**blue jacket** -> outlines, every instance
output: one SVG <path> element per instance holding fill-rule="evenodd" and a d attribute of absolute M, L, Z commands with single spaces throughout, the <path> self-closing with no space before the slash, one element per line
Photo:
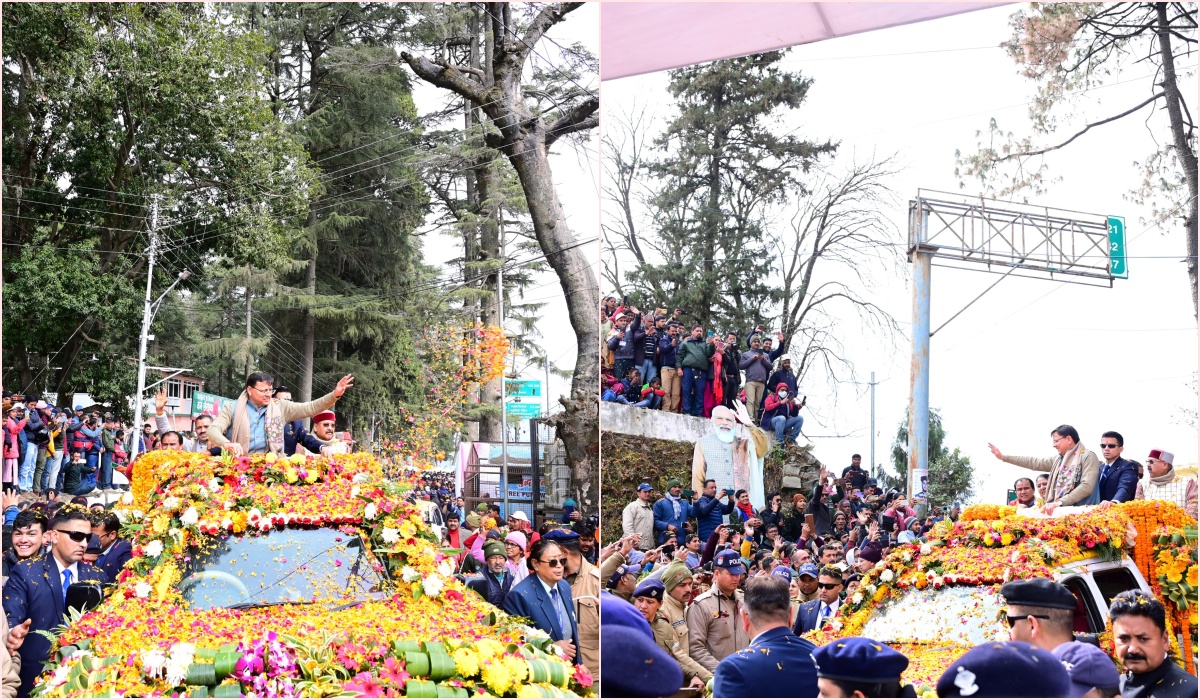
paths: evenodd
<path fill-rule="evenodd" d="M 797 636 L 784 626 L 762 632 L 745 648 L 728 656 L 719 663 L 714 674 L 713 698 L 755 697 L 762 698 L 818 697 L 816 665 L 811 655 L 816 648 L 814 644 Z"/>
<path fill-rule="evenodd" d="M 772 390 L 776 390 L 779 383 L 783 383 L 788 386 L 789 396 L 797 396 L 797 380 L 794 373 L 790 370 L 779 369 L 772 374 L 767 382 L 767 387 Z"/>
<path fill-rule="evenodd" d="M 818 598 L 811 601 L 801 603 L 797 611 L 793 632 L 798 635 L 802 635 L 816 628 L 818 617 L 823 603 Z M 835 612 L 841 604 L 840 602 L 832 606 Z"/>
<path fill-rule="evenodd" d="M 111 547 L 107 554 L 102 554 L 97 560 L 95 566 L 101 569 L 112 581 L 116 581 L 117 576 L 131 558 L 131 542 L 118 538 Z"/>
<path fill-rule="evenodd" d="M 296 420 L 284 425 L 284 450 L 287 455 L 294 455 L 299 444 L 311 452 L 320 453 L 322 443 L 305 429 L 302 420 Z"/>
<path fill-rule="evenodd" d="M 51 554 L 22 561 L 12 568 L 3 590 L 3 607 L 10 629 L 28 619 L 33 620 L 29 631 L 20 650 L 22 660 L 20 674 L 21 682 L 17 697 L 29 697 L 38 676 L 42 673 L 43 663 L 49 659 L 50 641 L 34 631 L 41 630 L 50 631 L 62 624 L 65 614 L 61 575 L 57 562 Z M 78 580 L 108 583 L 109 579 L 103 571 L 81 561 L 77 564 Z"/>
<path fill-rule="evenodd" d="M 614 359 L 635 359 L 638 347 L 643 347 L 646 333 L 641 327 L 642 316 L 636 314 L 624 331 L 624 339 L 614 335 L 608 341 L 608 348 L 614 351 Z"/>
<path fill-rule="evenodd" d="M 679 343 L 683 342 L 683 338 L 675 338 L 676 344 L 672 346 L 672 337 L 668 334 L 660 337 L 658 341 L 658 355 L 655 364 L 659 369 L 666 367 L 675 367 L 677 358 L 676 353 Z"/>
<path fill-rule="evenodd" d="M 661 544 L 664 540 L 669 525 L 675 525 L 678 543 L 682 545 L 683 524 L 692 516 L 692 506 L 685 499 L 680 498 L 680 518 L 674 518 L 674 509 L 669 499 L 663 497 L 656 502 L 653 507 L 654 521 L 654 526 L 658 543 Z"/>
<path fill-rule="evenodd" d="M 1107 474 L 1100 478 L 1099 484 L 1101 500 L 1117 502 L 1125 502 L 1134 499 L 1137 485 L 1137 469 L 1130 460 L 1119 459 L 1107 468 Z M 1104 474 L 1105 468 L 1102 463 L 1100 472 Z"/>
<path fill-rule="evenodd" d="M 710 498 L 703 494 L 693 509 L 698 525 L 698 536 L 702 542 L 707 542 L 711 534 L 723 521 L 723 516 L 731 514 L 734 509 L 734 503 L 731 497 L 726 503 L 722 504 L 719 497 Z"/>
<path fill-rule="evenodd" d="M 567 613 L 571 627 L 569 635 L 564 635 L 550 597 L 537 574 L 532 572 L 528 577 L 512 587 L 504 599 L 503 609 L 510 614 L 526 618 L 533 622 L 533 626 L 547 633 L 556 641 L 570 640 L 576 647 L 575 664 L 580 663 L 578 626 L 575 615 L 571 588 L 566 581 L 561 580 L 556 584 L 559 594 Z"/>

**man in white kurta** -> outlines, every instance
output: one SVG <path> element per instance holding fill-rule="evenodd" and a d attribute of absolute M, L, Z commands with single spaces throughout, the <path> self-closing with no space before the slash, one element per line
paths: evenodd
<path fill-rule="evenodd" d="M 732 490 L 747 489 L 752 503 L 759 507 L 765 503 L 762 470 L 764 461 L 757 455 L 754 441 L 739 434 L 747 428 L 738 428 L 734 411 L 720 405 L 713 409 L 712 416 L 713 431 L 699 439 L 695 445 L 692 466 L 692 491 L 703 493 L 705 480 L 712 479 L 716 481 L 718 490 Z"/>

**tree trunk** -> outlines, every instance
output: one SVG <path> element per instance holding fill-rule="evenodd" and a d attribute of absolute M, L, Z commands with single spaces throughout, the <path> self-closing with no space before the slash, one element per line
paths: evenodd
<path fill-rule="evenodd" d="M 302 328 L 303 347 L 302 368 L 298 396 L 300 402 L 307 402 L 312 400 L 312 384 L 315 338 L 315 318 L 311 311 L 305 310 Z M 305 288 L 310 295 L 315 295 L 316 281 L 316 272 L 318 243 L 315 239 L 316 235 L 315 231 L 312 251 L 305 277 Z M 308 223 L 310 230 L 315 224 L 315 208 L 311 208 Z"/>
<path fill-rule="evenodd" d="M 1155 3 L 1158 21 L 1156 28 L 1163 68 L 1163 86 L 1165 94 L 1165 103 L 1169 118 L 1173 143 L 1183 169 L 1188 187 L 1189 201 L 1185 208 L 1184 227 L 1186 241 L 1187 269 L 1192 292 L 1194 317 L 1198 318 L 1197 291 L 1197 159 L 1188 142 L 1181 109 L 1183 98 L 1179 91 L 1174 64 L 1166 3 Z"/>
<path fill-rule="evenodd" d="M 499 177 L 494 165 L 480 155 L 481 165 L 475 170 L 477 192 L 480 208 L 476 213 L 479 218 L 479 262 L 497 262 L 502 266 L 498 218 L 504 214 L 498 203 L 501 196 Z M 481 301 L 480 320 L 486 325 L 501 325 L 497 292 L 497 272 L 493 271 L 481 280 L 483 290 L 492 294 Z M 498 415 L 481 417 L 479 424 L 479 440 L 489 442 L 501 442 L 502 419 Z M 494 406 L 501 410 L 500 402 L 503 377 L 499 377 L 483 385 L 480 391 L 480 401 L 485 406 Z"/>

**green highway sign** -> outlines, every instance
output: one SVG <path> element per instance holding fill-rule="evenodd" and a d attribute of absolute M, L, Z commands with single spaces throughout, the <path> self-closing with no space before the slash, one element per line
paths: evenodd
<path fill-rule="evenodd" d="M 1115 278 L 1128 279 L 1125 221 L 1123 217 L 1107 216 L 1110 265 L 1110 274 Z"/>
<path fill-rule="evenodd" d="M 540 404 L 536 403 L 507 403 L 505 410 L 507 416 L 517 416 L 523 418 L 537 418 L 541 416 L 542 408 Z"/>
<path fill-rule="evenodd" d="M 541 380 L 505 380 L 505 391 L 508 396 L 533 397 L 541 397 Z"/>

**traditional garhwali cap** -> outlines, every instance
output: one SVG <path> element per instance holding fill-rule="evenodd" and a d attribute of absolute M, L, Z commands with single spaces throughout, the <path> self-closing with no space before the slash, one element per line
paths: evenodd
<path fill-rule="evenodd" d="M 328 421 L 335 421 L 336 417 L 333 411 L 325 410 L 313 416 L 313 424 Z"/>
<path fill-rule="evenodd" d="M 1160 460 L 1169 464 L 1173 464 L 1174 457 L 1173 453 L 1157 449 L 1152 449 L 1149 453 L 1149 459 Z"/>

